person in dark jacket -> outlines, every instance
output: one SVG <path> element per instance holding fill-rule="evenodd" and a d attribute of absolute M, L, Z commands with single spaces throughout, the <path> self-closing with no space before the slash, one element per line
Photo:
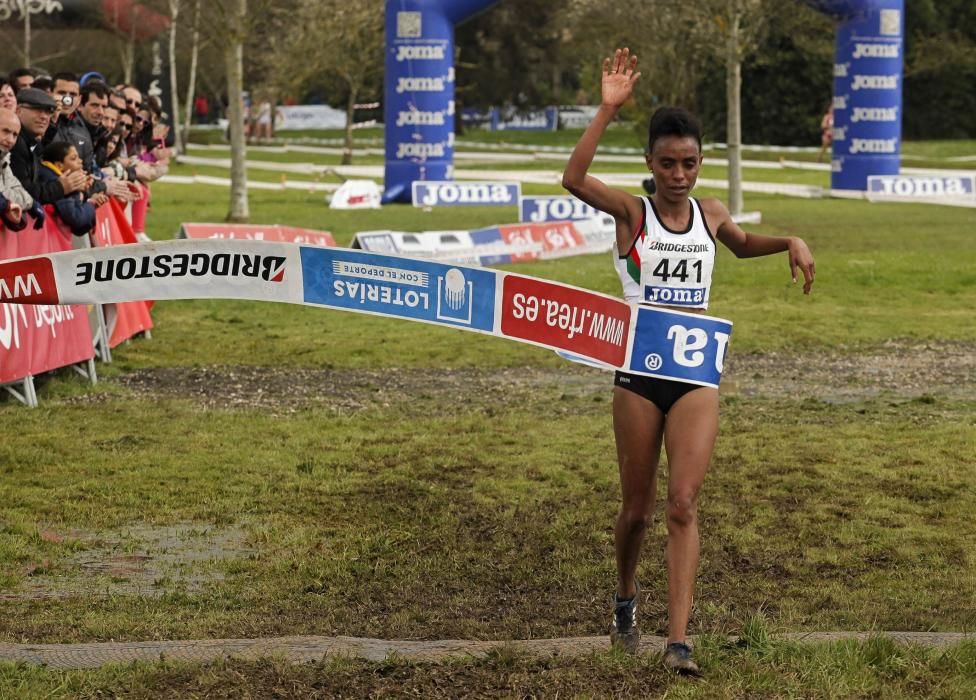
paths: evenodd
<path fill-rule="evenodd" d="M 77 116 L 81 121 L 86 133 L 87 139 L 82 143 L 76 145 L 84 166 L 84 170 L 90 174 L 98 174 L 98 169 L 95 152 L 95 147 L 103 138 L 105 134 L 102 125 L 104 110 L 108 105 L 110 90 L 105 84 L 97 81 L 89 81 L 80 89 L 80 104 L 77 111 Z"/>
<path fill-rule="evenodd" d="M 73 192 L 53 203 L 58 216 L 70 229 L 74 235 L 85 235 L 94 228 L 96 221 L 96 203 L 104 200 L 94 199 L 87 202 L 82 192 Z M 80 172 L 83 168 L 81 159 L 74 145 L 64 141 L 56 141 L 45 146 L 39 177 L 41 182 L 55 181 L 65 173 Z M 103 199 L 105 195 L 95 195 Z"/>
<path fill-rule="evenodd" d="M 78 191 L 85 191 L 88 187 L 88 178 L 84 172 L 66 173 L 54 181 L 39 182 L 41 148 L 40 141 L 49 126 L 51 116 L 56 108 L 55 100 L 45 92 L 31 88 L 24 88 L 18 95 L 17 115 L 21 123 L 21 130 L 17 141 L 10 152 L 11 156 L 10 165 L 13 173 L 36 202 L 42 204 L 52 204 L 66 195 Z"/>

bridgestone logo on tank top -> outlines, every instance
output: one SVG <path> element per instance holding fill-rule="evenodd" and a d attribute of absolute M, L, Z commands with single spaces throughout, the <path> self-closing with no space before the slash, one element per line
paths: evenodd
<path fill-rule="evenodd" d="M 646 246 L 646 250 L 652 250 L 666 252 L 700 253 L 709 251 L 709 247 L 704 244 L 684 244 L 666 243 L 659 241 L 651 241 Z"/>

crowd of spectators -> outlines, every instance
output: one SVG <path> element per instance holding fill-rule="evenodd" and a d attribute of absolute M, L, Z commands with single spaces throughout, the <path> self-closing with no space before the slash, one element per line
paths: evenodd
<path fill-rule="evenodd" d="M 163 123 L 161 101 L 129 84 L 110 86 L 101 74 L 94 72 L 78 75 L 67 71 L 43 76 L 21 67 L 0 80 L 0 219 L 7 230 L 22 231 L 28 224 L 41 228 L 47 215 L 55 216 L 76 235 L 87 235 L 95 225 L 96 210 L 113 198 L 129 208 L 131 223 L 138 239 L 146 241 L 146 216 L 150 200 L 150 184 L 167 172 L 171 154 L 165 143 L 169 127 Z"/>

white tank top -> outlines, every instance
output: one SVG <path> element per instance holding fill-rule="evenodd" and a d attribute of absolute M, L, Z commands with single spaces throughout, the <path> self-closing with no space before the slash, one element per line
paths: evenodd
<path fill-rule="evenodd" d="M 688 228 L 683 231 L 671 231 L 662 223 L 651 200 L 642 196 L 643 220 L 630 250 L 622 255 L 615 251 L 615 266 L 622 283 L 625 300 L 631 303 L 701 309 L 707 309 L 715 256 L 715 242 L 708 228 L 700 203 L 694 198 L 689 199 L 690 217 Z"/>

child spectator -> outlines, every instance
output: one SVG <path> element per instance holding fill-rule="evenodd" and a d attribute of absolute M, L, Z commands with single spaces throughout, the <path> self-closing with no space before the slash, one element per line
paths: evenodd
<path fill-rule="evenodd" d="M 94 228 L 96 221 L 96 207 L 101 205 L 108 198 L 103 194 L 94 195 L 89 201 L 85 201 L 83 192 L 74 192 L 54 202 L 55 211 L 61 219 L 75 235 L 85 235 Z M 42 182 L 55 180 L 64 174 L 83 170 L 83 164 L 75 145 L 62 141 L 55 141 L 45 146 L 39 178 Z"/>

